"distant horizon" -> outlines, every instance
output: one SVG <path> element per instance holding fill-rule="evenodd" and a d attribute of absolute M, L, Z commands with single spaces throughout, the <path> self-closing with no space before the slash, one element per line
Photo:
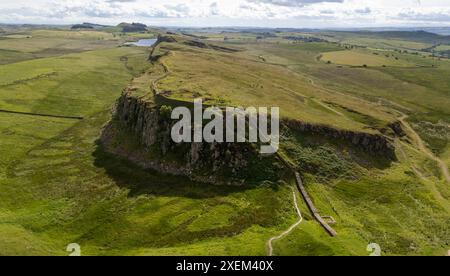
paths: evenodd
<path fill-rule="evenodd" d="M 276 26 L 278 27 L 264 26 L 240 25 L 155 25 L 135 20 L 128 21 L 122 21 L 116 24 L 108 24 L 100 23 L 93 21 L 88 21 L 69 23 L 24 23 L 20 22 L 14 23 L 10 23 L 0 22 L 0 25 L 7 26 L 21 26 L 25 25 L 34 26 L 71 26 L 79 24 L 89 24 L 108 27 L 115 27 L 122 23 L 139 23 L 144 24 L 148 27 L 161 28 L 188 28 L 203 29 L 207 28 L 218 29 L 224 28 L 247 29 L 251 28 L 254 29 L 285 29 L 308 30 L 356 30 L 379 29 L 413 29 L 417 30 L 426 29 L 450 29 L 450 26 L 435 25 L 425 26 L 416 25 L 408 26 L 371 26 L 349 27 L 329 27 L 325 26 L 309 27 Z"/>
<path fill-rule="evenodd" d="M 0 22 L 8 24 L 64 25 L 75 24 L 81 22 L 96 22 L 103 25 L 112 25 L 132 20 L 153 26 L 170 27 L 176 26 L 197 27 L 215 27 L 232 26 L 236 27 L 330 29 L 343 28 L 398 28 L 415 26 L 416 28 L 435 27 L 450 27 L 450 0 L 429 0 L 425 1 L 415 0 L 169 0 L 80 0 L 76 1 L 66 0 L 16 0 L 14 1 L 0 2 Z"/>

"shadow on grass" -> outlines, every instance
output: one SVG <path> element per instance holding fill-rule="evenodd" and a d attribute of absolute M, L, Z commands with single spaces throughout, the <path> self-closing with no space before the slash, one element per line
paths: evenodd
<path fill-rule="evenodd" d="M 136 197 L 140 195 L 171 196 L 187 197 L 195 199 L 212 198 L 240 192 L 258 187 L 255 185 L 233 186 L 217 185 L 195 182 L 184 176 L 176 176 L 164 174 L 148 169 L 144 169 L 129 161 L 107 152 L 105 150 L 100 141 L 96 141 L 96 149 L 93 154 L 95 159 L 94 166 L 105 169 L 107 174 L 113 179 L 118 186 L 129 190 L 129 197 Z M 276 185 L 273 185 L 273 189 L 277 189 Z"/>
<path fill-rule="evenodd" d="M 281 218 L 275 210 L 279 210 L 284 201 L 278 198 L 277 194 L 269 191 L 263 192 L 256 191 L 257 189 L 268 188 L 276 191 L 281 188 L 278 183 L 256 185 L 256 184 L 237 187 L 233 186 L 205 184 L 192 181 L 185 177 L 162 174 L 152 170 L 146 170 L 129 161 L 105 151 L 101 143 L 97 140 L 95 151 L 91 154 L 95 157 L 94 165 L 98 168 L 104 169 L 109 177 L 121 188 L 129 190 L 128 197 L 133 198 L 143 195 L 154 197 L 160 196 L 186 198 L 200 200 L 196 205 L 185 210 L 181 209 L 175 214 L 177 215 L 194 210 L 200 210 L 203 215 L 218 206 L 226 204 L 220 197 L 224 197 L 243 192 L 255 191 L 257 192 L 244 195 L 249 202 L 258 203 L 243 207 L 230 205 L 235 210 L 230 219 L 229 224 L 202 230 L 193 230 L 188 227 L 194 222 L 206 224 L 207 220 L 203 222 L 201 216 L 193 215 L 187 220 L 176 226 L 165 224 L 169 217 L 163 217 L 160 224 L 141 225 L 133 226 L 133 233 L 141 233 L 145 236 L 136 238 L 132 236 L 123 238 L 128 242 L 135 241 L 142 247 L 143 245 L 154 248 L 179 246 L 180 244 L 193 243 L 203 240 L 214 238 L 233 237 L 243 232 L 254 225 L 265 227 L 271 227 L 280 223 Z"/>

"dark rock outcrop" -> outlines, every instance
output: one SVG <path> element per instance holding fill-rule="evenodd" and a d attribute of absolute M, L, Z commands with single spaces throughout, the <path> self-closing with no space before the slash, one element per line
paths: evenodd
<path fill-rule="evenodd" d="M 158 37 L 157 44 L 156 42 L 155 46 L 159 44 L 160 43 L 166 42 L 169 43 L 173 43 L 177 42 L 176 38 L 174 36 L 168 35 L 161 35 L 161 33 Z"/>
<path fill-rule="evenodd" d="M 127 33 L 130 32 L 143 32 L 147 31 L 147 27 L 145 24 L 139 23 L 130 23 L 132 24 L 126 23 L 122 23 L 117 26 L 120 27 L 121 27 L 123 32 Z"/>
<path fill-rule="evenodd" d="M 168 54 L 170 52 L 166 51 L 161 51 L 157 46 L 162 43 L 165 42 L 169 43 L 176 42 L 177 42 L 175 38 L 171 36 L 159 35 L 156 42 L 152 47 L 152 49 L 151 53 L 149 57 L 149 61 L 151 62 L 155 62 L 162 57 Z"/>
<path fill-rule="evenodd" d="M 102 144 L 107 151 L 127 159 L 145 168 L 152 169 L 169 174 L 187 176 L 194 180 L 214 184 L 240 185 L 251 182 L 255 183 L 267 180 L 274 181 L 278 180 L 285 167 L 281 165 L 283 161 L 277 155 L 271 156 L 260 156 L 259 151 L 259 145 L 247 143 L 186 143 L 176 144 L 171 138 L 171 131 L 174 121 L 170 119 L 171 107 L 155 104 L 133 96 L 126 91 L 118 101 L 113 120 L 105 127 L 101 139 Z M 283 124 L 292 130 L 346 142 L 371 154 L 392 160 L 396 160 L 395 149 L 389 138 L 380 134 L 375 134 L 336 129 L 329 126 L 312 124 L 294 120 L 282 120 Z"/>
<path fill-rule="evenodd" d="M 266 180 L 276 181 L 283 169 L 280 165 L 276 156 L 264 157 L 259 155 L 258 150 L 253 144 L 243 143 L 187 143 L 177 144 L 171 140 L 171 130 L 174 123 L 163 108 L 124 93 L 118 102 L 114 119 L 107 125 L 102 134 L 101 141 L 105 149 L 110 152 L 132 161 L 145 168 L 153 169 L 168 174 L 189 176 L 192 180 L 215 184 L 241 185 L 245 182 L 258 182 Z M 117 137 L 125 137 L 132 140 L 137 147 L 130 147 L 127 142 L 121 141 Z"/>
<path fill-rule="evenodd" d="M 398 137 L 405 137 L 407 135 L 403 129 L 402 127 L 402 123 L 398 121 L 395 122 L 390 124 L 389 126 L 394 132 Z"/>
<path fill-rule="evenodd" d="M 380 134 L 374 134 L 336 129 L 329 126 L 307 123 L 296 120 L 284 120 L 283 122 L 290 128 L 297 131 L 317 135 L 324 136 L 333 139 L 345 141 L 371 154 L 387 158 L 391 160 L 397 160 L 394 147 L 389 138 Z"/>
<path fill-rule="evenodd" d="M 226 47 L 216 45 L 208 43 L 203 42 L 199 40 L 188 40 L 184 42 L 184 44 L 190 46 L 205 49 L 210 49 L 218 51 L 226 52 L 230 53 L 235 52 L 239 52 L 237 51 L 239 50 Z"/>

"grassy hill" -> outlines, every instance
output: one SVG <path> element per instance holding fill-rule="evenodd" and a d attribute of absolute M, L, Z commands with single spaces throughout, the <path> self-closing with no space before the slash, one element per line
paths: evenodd
<path fill-rule="evenodd" d="M 370 36 L 378 38 L 385 38 L 402 40 L 419 42 L 426 43 L 432 43 L 436 44 L 441 43 L 450 43 L 450 36 L 445 36 L 429 32 L 423 31 L 383 31 L 379 32 L 359 32 L 355 35 L 362 36 Z"/>
<path fill-rule="evenodd" d="M 344 95 L 336 99 L 335 95 L 312 84 L 313 80 L 305 76 L 278 64 L 269 57 L 263 61 L 261 57 L 242 49 L 232 53 L 225 51 L 188 45 L 184 42 L 183 38 L 177 38 L 180 43 L 160 43 L 154 52 L 170 52 L 161 60 L 171 72 L 167 77 L 158 82 L 158 87 L 168 98 L 185 101 L 191 101 L 196 97 L 203 97 L 207 104 L 212 104 L 240 106 L 278 106 L 282 108 L 281 117 L 297 119 L 308 122 L 332 125 L 339 128 L 371 132 L 372 130 L 364 124 L 346 116 L 329 103 L 342 104 L 342 108 L 355 109 L 368 117 L 374 116 L 378 121 L 380 129 L 395 119 L 381 108 L 374 110 L 364 108 L 365 104 L 359 100 Z"/>

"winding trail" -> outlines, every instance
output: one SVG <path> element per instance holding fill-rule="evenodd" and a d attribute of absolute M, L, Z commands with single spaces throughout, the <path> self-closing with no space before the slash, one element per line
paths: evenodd
<path fill-rule="evenodd" d="M 431 193 L 432 193 L 436 200 L 440 202 L 442 207 L 449 212 L 450 212 L 450 202 L 446 199 L 443 196 L 437 187 L 435 182 L 423 174 L 418 167 L 416 167 L 412 160 L 411 161 L 404 149 L 404 147 L 412 147 L 410 146 L 405 143 L 398 140 L 400 139 L 396 139 L 396 146 L 400 151 L 404 160 L 402 162 L 406 162 L 415 174 L 422 182 L 425 185 L 429 188 Z M 422 153 L 416 149 L 412 149 L 418 153 Z"/>
<path fill-rule="evenodd" d="M 406 120 L 407 120 L 409 116 L 402 112 L 396 109 L 394 109 L 400 116 L 398 119 L 401 124 L 406 128 L 411 135 L 413 139 L 419 150 L 431 159 L 436 162 L 437 162 L 444 177 L 447 182 L 450 183 L 450 173 L 447 164 L 443 160 L 438 157 L 429 149 L 427 147 L 422 139 Z M 330 92 L 327 88 L 322 87 L 316 84 L 314 80 L 310 77 L 306 76 L 310 82 L 312 86 L 317 87 L 315 88 L 323 89 Z M 349 96 L 362 101 L 370 103 L 360 98 L 344 94 L 340 92 L 336 91 L 332 91 L 332 92 L 347 96 Z M 408 108 L 395 103 L 391 101 L 385 100 L 394 105 L 405 110 L 409 110 Z"/>
<path fill-rule="evenodd" d="M 299 217 L 300 218 L 298 222 L 293 225 L 287 230 L 278 236 L 271 238 L 268 242 L 269 252 L 269 256 L 273 256 L 273 243 L 278 240 L 279 240 L 288 235 L 297 227 L 303 222 L 303 218 L 300 209 L 299 210 L 296 194 L 295 189 L 291 187 L 294 200 L 294 204 L 298 215 Z"/>
<path fill-rule="evenodd" d="M 447 165 L 443 160 L 438 157 L 429 149 L 427 147 L 424 142 L 421 138 L 408 122 L 406 120 L 409 116 L 398 111 L 401 115 L 398 119 L 402 124 L 408 131 L 411 134 L 412 138 L 420 151 L 422 152 L 431 159 L 436 162 L 437 162 L 444 177 L 447 182 L 450 183 L 450 173 Z"/>
<path fill-rule="evenodd" d="M 335 109 L 330 106 L 329 106 L 321 101 L 316 99 L 310 99 L 314 102 L 328 110 L 340 116 L 345 117 L 347 117 L 344 114 Z"/>

